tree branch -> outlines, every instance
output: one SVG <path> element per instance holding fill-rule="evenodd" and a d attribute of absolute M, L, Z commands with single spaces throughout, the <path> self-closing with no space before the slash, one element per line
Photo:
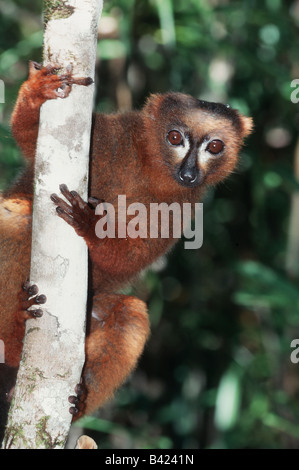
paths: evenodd
<path fill-rule="evenodd" d="M 71 422 L 68 397 L 74 394 L 75 385 L 79 382 L 84 361 L 84 341 L 87 288 L 87 249 L 83 240 L 76 235 L 72 228 L 57 216 L 49 195 L 58 191 L 59 184 L 64 183 L 87 199 L 88 162 L 93 96 L 93 85 L 88 87 L 74 85 L 69 97 L 64 100 L 59 99 L 46 102 L 41 109 L 39 134 L 36 159 L 31 268 L 31 282 L 37 284 L 40 292 L 48 296 L 42 318 L 27 321 L 23 353 L 4 441 L 4 448 L 64 448 Z M 97 26 L 102 7 L 103 0 L 71 0 L 67 1 L 45 1 L 44 65 L 52 63 L 65 67 L 72 63 L 74 77 L 93 77 L 96 51 Z"/>

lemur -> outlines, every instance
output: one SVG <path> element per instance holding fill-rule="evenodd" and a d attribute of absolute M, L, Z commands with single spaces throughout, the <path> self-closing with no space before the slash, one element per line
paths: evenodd
<path fill-rule="evenodd" d="M 71 412 L 78 417 L 92 412 L 109 399 L 135 367 L 150 332 L 146 303 L 133 296 L 128 296 L 118 293 L 121 287 L 131 282 L 138 274 L 171 248 L 178 239 L 172 238 L 98 238 L 94 230 L 99 217 L 95 214 L 94 205 L 103 200 L 116 206 L 117 195 L 126 195 L 128 203 L 137 201 L 146 205 L 153 203 L 199 203 L 208 187 L 224 179 L 234 170 L 244 138 L 252 132 L 252 119 L 225 105 L 203 101 L 181 93 L 152 94 L 141 110 L 120 114 L 94 114 L 93 119 L 90 158 L 90 198 L 87 202 L 61 182 L 60 190 L 65 199 L 54 193 L 51 197 L 59 217 L 72 226 L 79 236 L 84 238 L 89 250 L 92 272 L 89 288 L 92 296 L 86 340 L 86 362 L 83 370 L 84 404 L 71 396 Z M 21 86 L 12 117 L 12 133 L 27 162 L 25 170 L 19 179 L 0 196 L 0 263 L 1 269 L 0 292 L 1 305 L 0 320 L 0 339 L 4 340 L 6 364 L 0 369 L 0 397 L 4 398 L 12 387 L 20 360 L 26 319 L 40 316 L 46 296 L 38 294 L 38 288 L 27 283 L 22 291 L 21 287 L 29 277 L 31 242 L 31 219 L 34 165 L 40 108 L 46 100 L 68 97 L 73 85 L 89 86 L 90 79 L 72 77 L 72 71 L 60 76 L 54 65 L 44 67 L 32 61 L 29 68 L 29 78 Z"/>

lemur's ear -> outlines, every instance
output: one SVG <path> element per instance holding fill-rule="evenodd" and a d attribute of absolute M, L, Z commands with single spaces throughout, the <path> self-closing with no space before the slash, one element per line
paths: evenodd
<path fill-rule="evenodd" d="M 240 118 L 242 126 L 242 134 L 244 138 L 248 136 L 248 135 L 252 133 L 254 125 L 253 120 L 251 117 L 243 116 L 245 115 L 240 115 Z"/>
<path fill-rule="evenodd" d="M 162 102 L 164 98 L 162 94 L 151 94 L 148 98 L 144 106 L 143 110 L 146 115 L 152 120 L 156 119 L 159 113 L 159 109 Z"/>

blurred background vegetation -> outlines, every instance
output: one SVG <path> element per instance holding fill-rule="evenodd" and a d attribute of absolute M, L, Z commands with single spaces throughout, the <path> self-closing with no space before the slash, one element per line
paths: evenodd
<path fill-rule="evenodd" d="M 299 122 L 299 105 L 291 102 L 291 81 L 299 76 L 299 1 L 277 0 L 106 0 L 99 31 L 96 110 L 106 112 L 141 107 L 149 93 L 171 90 L 186 92 L 198 98 L 227 103 L 254 118 L 256 132 L 247 140 L 236 172 L 224 183 L 209 191 L 204 201 L 204 244 L 198 251 L 184 250 L 181 242 L 162 267 L 146 274 L 134 290 L 148 302 L 152 327 L 152 334 L 137 370 L 115 398 L 92 418 L 85 418 L 81 423 L 103 448 L 299 448 L 299 365 L 291 361 L 291 340 L 299 338 L 298 217 L 299 173 L 296 180 L 295 164 Z M 9 121 L 19 87 L 26 77 L 29 58 L 41 62 L 42 28 L 42 2 L 30 0 L 0 0 L 0 78 L 5 82 L 5 103 L 0 105 L 0 186 L 6 187 L 22 165 L 20 153 L 10 134 Z"/>

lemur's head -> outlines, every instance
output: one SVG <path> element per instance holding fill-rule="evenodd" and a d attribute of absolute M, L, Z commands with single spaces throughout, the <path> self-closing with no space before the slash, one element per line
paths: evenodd
<path fill-rule="evenodd" d="M 182 186 L 191 188 L 206 185 L 214 184 L 223 179 L 233 171 L 238 159 L 238 154 L 244 139 L 252 130 L 253 126 L 252 119 L 242 115 L 237 111 L 223 104 L 203 101 L 181 93 L 169 93 L 162 95 L 152 95 L 148 100 L 143 110 L 145 120 L 147 153 L 155 165 L 160 157 L 176 182 Z"/>

